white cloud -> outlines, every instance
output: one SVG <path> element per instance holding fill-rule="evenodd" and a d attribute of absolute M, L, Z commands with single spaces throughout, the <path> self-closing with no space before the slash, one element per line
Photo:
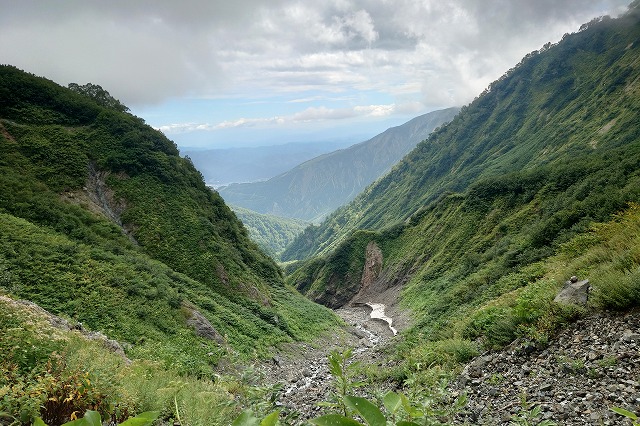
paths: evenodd
<path fill-rule="evenodd" d="M 261 126 L 265 127 L 301 123 L 308 123 L 357 118 L 385 117 L 397 113 L 416 113 L 422 109 L 421 104 L 413 102 L 401 105 L 392 104 L 384 105 L 363 105 L 350 108 L 342 108 L 310 107 L 296 113 L 284 116 L 257 118 L 241 118 L 234 120 L 224 121 L 216 124 L 206 123 L 177 123 L 160 126 L 157 128 L 166 134 L 175 134 L 196 131 L 212 131 L 232 128 Z"/>
<path fill-rule="evenodd" d="M 270 95 L 312 90 L 328 93 L 345 93 L 353 90 L 376 91 L 392 96 L 422 93 L 422 104 L 444 106 L 469 102 L 490 82 L 516 63 L 525 54 L 549 41 L 556 41 L 566 32 L 577 30 L 580 24 L 598 15 L 621 12 L 630 0 L 510 0 L 455 0 L 444 2 L 437 0 L 332 0 L 321 2 L 302 2 L 294 0 L 182 0 L 117 0 L 106 2 L 99 0 L 71 0 L 60 2 L 41 0 L 0 0 L 0 56 L 3 61 L 62 83 L 90 81 L 101 85 L 129 106 L 143 105 L 181 96 L 245 96 L 259 91 Z M 349 114 L 345 111 L 320 110 L 300 112 L 301 117 L 324 116 L 330 118 Z M 252 125 L 248 120 L 237 125 Z"/>

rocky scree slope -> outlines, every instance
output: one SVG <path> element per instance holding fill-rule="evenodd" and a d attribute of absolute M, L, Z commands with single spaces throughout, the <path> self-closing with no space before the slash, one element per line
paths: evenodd
<path fill-rule="evenodd" d="M 563 425 L 615 425 L 627 423 L 623 417 L 611 411 L 609 407 L 620 407 L 632 412 L 640 413 L 640 312 L 636 309 L 624 314 L 605 312 L 583 318 L 570 325 L 543 348 L 517 341 L 502 351 L 488 353 L 477 358 L 466 366 L 463 372 L 450 389 L 455 394 L 465 393 L 468 397 L 468 402 L 463 413 L 459 415 L 460 422 L 468 421 L 474 424 L 496 425 L 509 423 L 510 419 L 522 412 L 521 399 L 525 398 L 530 407 L 539 406 L 543 409 L 538 420 L 549 419 Z"/>

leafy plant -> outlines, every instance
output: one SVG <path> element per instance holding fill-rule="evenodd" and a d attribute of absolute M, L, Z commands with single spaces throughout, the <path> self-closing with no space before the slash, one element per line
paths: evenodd
<path fill-rule="evenodd" d="M 542 407 L 539 405 L 534 405 L 527 401 L 526 393 L 520 394 L 520 403 L 521 401 L 520 411 L 512 416 L 509 424 L 513 426 L 532 426 L 536 425 L 541 426 L 554 426 L 557 424 L 550 420 L 538 420 L 542 412 Z"/>
<path fill-rule="evenodd" d="M 253 412 L 250 410 L 245 410 L 236 418 L 232 424 L 232 426 L 274 426 L 278 424 L 279 413 L 280 412 L 276 411 L 268 415 L 261 420 L 254 416 Z"/>
<path fill-rule="evenodd" d="M 333 351 L 329 356 L 331 373 L 336 381 L 336 389 L 333 402 L 319 404 L 337 409 L 340 413 L 329 413 L 311 420 L 312 424 L 322 426 L 346 426 L 363 425 L 358 419 L 362 419 L 368 426 L 383 426 L 392 425 L 401 426 L 424 425 L 442 425 L 451 420 L 453 415 L 465 405 L 467 399 L 463 396 L 452 400 L 446 397 L 444 382 L 439 382 L 442 386 L 438 390 L 422 389 L 414 393 L 423 395 L 413 403 L 404 393 L 389 391 L 381 397 L 381 403 L 376 403 L 368 399 L 350 394 L 356 387 L 360 386 L 361 382 L 352 383 L 347 372 L 353 366 L 348 364 L 348 360 L 352 353 L 348 350 L 343 352 Z"/>
<path fill-rule="evenodd" d="M 633 425 L 634 426 L 640 426 L 640 422 L 638 420 L 638 416 L 634 413 L 625 409 L 618 407 L 610 407 L 610 410 L 631 420 Z"/>
<path fill-rule="evenodd" d="M 350 362 L 354 350 L 350 348 L 343 351 L 335 349 L 328 356 L 329 366 L 329 370 L 334 380 L 334 390 L 331 401 L 322 402 L 318 405 L 338 409 L 345 417 L 348 413 L 348 407 L 345 401 L 345 397 L 356 388 L 364 386 L 364 382 L 353 380 L 354 374 L 357 370 L 359 364 Z"/>
<path fill-rule="evenodd" d="M 73 420 L 60 425 L 63 426 L 102 426 L 102 422 L 100 414 L 98 412 L 89 410 L 85 414 L 83 418 Z M 158 417 L 160 413 L 158 412 L 144 412 L 119 424 L 119 426 L 150 426 Z M 33 426 L 48 426 L 41 418 L 37 417 L 33 422 Z"/>

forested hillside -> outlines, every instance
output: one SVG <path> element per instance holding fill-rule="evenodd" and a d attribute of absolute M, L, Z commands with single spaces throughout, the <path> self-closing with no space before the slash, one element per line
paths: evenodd
<path fill-rule="evenodd" d="M 496 192 L 508 181 L 520 181 L 519 177 L 503 178 L 507 175 L 522 176 L 544 170 L 551 170 L 559 176 L 558 188 L 585 180 L 593 173 L 609 174 L 609 178 L 600 183 L 601 187 L 626 185 L 629 168 L 619 174 L 620 164 L 610 157 L 613 152 L 628 153 L 637 141 L 638 91 L 638 32 L 634 13 L 616 20 L 606 17 L 584 25 L 579 33 L 567 35 L 556 45 L 547 44 L 541 49 L 528 54 L 520 63 L 491 85 L 473 102 L 462 110 L 451 123 L 433 134 L 400 162 L 391 173 L 369 187 L 350 204 L 338 210 L 319 226 L 308 228 L 283 254 L 283 260 L 303 259 L 317 253 L 327 253 L 355 229 L 381 229 L 391 224 L 404 222 L 437 204 L 438 200 L 452 193 L 465 193 L 474 183 L 493 181 Z M 577 200 L 584 204 L 586 196 L 606 197 L 607 214 L 622 207 L 628 198 L 604 192 L 593 186 L 584 186 L 588 193 L 579 195 Z M 600 219 L 604 216 L 582 211 L 569 220 L 553 219 L 563 224 L 551 227 L 546 242 L 551 241 L 561 229 L 569 228 L 583 218 Z M 558 210 L 581 211 L 574 205 L 559 206 Z"/>
<path fill-rule="evenodd" d="M 111 338 L 131 345 L 131 355 L 159 359 L 186 371 L 205 373 L 230 349 L 245 357 L 266 352 L 271 344 L 305 337 L 334 323 L 331 313 L 316 307 L 285 288 L 279 267 L 250 240 L 244 227 L 218 195 L 206 187 L 201 176 L 189 161 L 180 157 L 174 143 L 144 123 L 97 85 L 73 86 L 74 91 L 9 66 L 0 67 L 0 269 L 2 273 L 1 292 L 32 301 L 46 309 L 80 323 L 87 329 L 102 331 Z M 202 314 L 210 324 L 214 340 L 200 338 L 186 323 Z"/>
<path fill-rule="evenodd" d="M 314 299 L 330 306 L 341 306 L 357 295 L 360 301 L 387 297 L 388 289 L 402 287 L 401 302 L 414 313 L 414 337 L 445 338 L 480 339 L 489 346 L 506 344 L 537 321 L 546 309 L 556 309 L 549 298 L 569 276 L 590 274 L 597 298 L 626 307 L 637 303 L 639 257 L 613 246 L 610 259 L 626 258 L 606 274 L 599 271 L 594 258 L 575 270 L 550 265 L 548 258 L 560 252 L 580 256 L 594 244 L 593 223 L 619 220 L 612 216 L 640 201 L 640 41 L 639 9 L 635 8 L 620 19 L 597 19 L 555 45 L 527 55 L 521 63 L 493 84 L 449 124 L 433 134 L 386 176 L 320 226 L 307 229 L 288 251 L 290 257 L 324 253 L 291 268 L 290 282 Z M 379 256 L 366 259 L 373 247 L 378 248 Z"/>
<path fill-rule="evenodd" d="M 458 111 L 458 108 L 450 108 L 419 116 L 400 126 L 391 128 L 369 140 L 350 147 L 319 156 L 303 163 L 284 173 L 262 182 L 229 185 L 220 189 L 220 193 L 228 203 L 246 208 L 260 213 L 318 222 L 337 208 L 350 201 L 368 185 L 384 174 L 419 142 L 426 138 L 435 128 L 451 120 Z"/>
<path fill-rule="evenodd" d="M 267 253 L 271 254 L 274 258 L 278 258 L 280 253 L 295 239 L 295 236 L 302 232 L 306 227 L 308 223 L 298 219 L 287 218 L 264 214 L 257 213 L 253 211 L 235 206 L 231 206 L 234 212 L 242 222 L 247 229 L 251 238 Z"/>

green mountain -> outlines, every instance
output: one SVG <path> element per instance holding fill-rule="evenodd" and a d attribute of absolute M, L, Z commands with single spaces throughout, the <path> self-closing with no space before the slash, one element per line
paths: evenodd
<path fill-rule="evenodd" d="M 207 184 L 216 187 L 226 186 L 232 183 L 261 181 L 279 175 L 304 162 L 323 154 L 348 146 L 348 141 L 323 141 L 321 142 L 305 142 L 253 147 L 240 147 L 216 149 L 193 149 L 181 150 L 181 154 L 190 158 L 195 166 L 203 175 Z"/>
<path fill-rule="evenodd" d="M 187 159 L 181 158 L 174 143 L 150 127 L 96 85 L 62 87 L 9 66 L 1 66 L 0 77 L 0 292 L 32 301 L 51 312 L 131 346 L 129 356 L 156 359 L 189 374 L 211 374 L 211 367 L 230 354 L 244 358 L 266 354 L 275 343 L 307 338 L 335 323 L 331 313 L 314 305 L 284 286 L 281 270 L 250 239 L 244 227 L 219 196 L 206 187 L 200 174 Z M 205 325 L 205 331 L 190 326 L 194 321 Z"/>
<path fill-rule="evenodd" d="M 261 249 L 277 258 L 282 251 L 308 226 L 308 223 L 298 219 L 286 218 L 276 216 L 257 213 L 250 210 L 235 206 L 231 206 L 234 212 L 247 229 L 252 240 L 256 242 Z"/>
<path fill-rule="evenodd" d="M 344 149 L 325 154 L 301 164 L 287 172 L 265 181 L 241 184 L 233 184 L 219 189 L 220 194 L 228 203 L 246 208 L 261 213 L 316 222 L 320 220 L 337 208 L 351 200 L 368 185 L 385 173 L 398 161 L 436 128 L 452 119 L 458 111 L 457 107 L 432 112 L 413 119 L 403 125 L 391 128 L 369 140 Z"/>
<path fill-rule="evenodd" d="M 612 153 L 628 150 L 636 140 L 637 101 L 634 81 L 637 65 L 634 61 L 637 45 L 633 14 L 621 20 L 605 19 L 584 25 L 582 31 L 565 37 L 556 46 L 548 44 L 540 50 L 528 54 L 519 64 L 493 83 L 473 102 L 462 110 L 450 124 L 439 129 L 395 166 L 391 173 L 370 186 L 351 203 L 333 214 L 319 226 L 308 228 L 283 254 L 283 260 L 301 259 L 332 250 L 355 229 L 381 229 L 393 224 L 413 220 L 451 194 L 466 194 L 472 185 L 482 181 L 491 182 L 497 188 L 504 186 L 511 176 L 548 171 L 565 176 L 565 185 L 599 170 L 613 174 L 619 167 L 611 158 Z M 623 183 L 617 177 L 608 179 L 617 185 Z M 614 210 L 624 205 L 616 200 Z M 580 221 L 578 216 L 569 222 Z"/>
<path fill-rule="evenodd" d="M 474 339 L 486 345 L 506 344 L 547 318 L 546 327 L 567 311 L 552 302 L 554 293 L 570 275 L 588 276 L 594 288 L 596 306 L 630 306 L 638 303 L 640 259 L 619 237 L 608 254 L 593 255 L 593 245 L 613 237 L 601 234 L 594 223 L 616 222 L 625 216 L 630 224 L 637 220 L 637 206 L 615 217 L 640 200 L 640 12 L 637 5 L 619 19 L 601 18 L 584 25 L 578 33 L 565 36 L 561 42 L 531 53 L 460 112 L 452 122 L 433 133 L 385 176 L 318 226 L 308 228 L 284 253 L 284 259 L 308 259 L 290 267 L 288 281 L 316 301 L 335 307 L 351 301 L 381 301 L 393 306 L 400 291 L 400 304 L 412 312 L 414 328 L 408 333 L 406 350 L 426 354 L 425 341 L 448 339 Z M 609 275 L 594 265 L 608 262 Z M 566 259 L 584 256 L 579 263 Z M 565 263 L 551 261 L 560 255 Z M 626 288 L 611 291 L 613 284 Z"/>

